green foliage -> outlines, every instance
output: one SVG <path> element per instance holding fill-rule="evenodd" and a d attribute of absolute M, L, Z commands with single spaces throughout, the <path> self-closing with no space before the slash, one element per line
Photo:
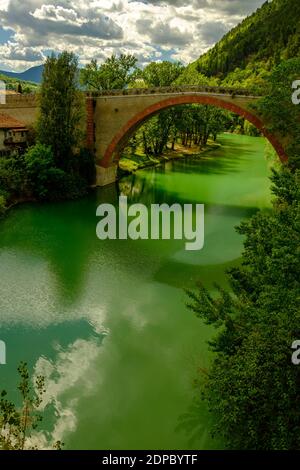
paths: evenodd
<path fill-rule="evenodd" d="M 211 343 L 215 356 L 211 368 L 201 381 L 201 393 L 216 418 L 215 432 L 223 437 L 228 448 L 239 449 L 299 449 L 300 397 L 299 393 L 300 377 L 300 370 L 291 363 L 291 343 L 300 336 L 300 249 L 299 223 L 300 219 L 300 171 L 293 173 L 284 167 L 280 172 L 273 171 L 273 192 L 276 197 L 272 213 L 260 212 L 249 221 L 242 223 L 238 230 L 245 238 L 244 249 L 241 266 L 230 271 L 229 276 L 231 293 L 218 288 L 219 295 L 213 297 L 201 284 L 197 292 L 188 292 L 190 299 L 189 307 L 201 318 L 218 328 L 217 336 Z"/>
<path fill-rule="evenodd" d="M 78 89 L 78 61 L 74 54 L 66 52 L 62 52 L 57 58 L 53 55 L 47 58 L 44 68 L 40 97 L 40 114 L 37 129 L 37 138 L 40 143 L 51 147 L 54 154 L 55 162 L 55 166 L 60 169 L 69 171 L 73 154 L 75 150 L 79 145 L 81 137 L 80 126 L 82 120 L 83 114 L 81 98 Z"/>
<path fill-rule="evenodd" d="M 6 211 L 6 200 L 4 196 L 0 194 L 0 218 L 3 217 Z"/>
<path fill-rule="evenodd" d="M 253 94 L 265 94 L 266 88 L 266 82 L 271 72 L 271 65 L 267 62 L 262 61 L 258 61 L 254 63 L 248 63 L 244 69 L 238 67 L 233 71 L 228 73 L 225 78 L 221 82 L 222 86 L 229 87 L 244 88 L 252 90 Z"/>
<path fill-rule="evenodd" d="M 25 155 L 25 162 L 27 178 L 30 190 L 35 198 L 41 200 L 48 200 L 53 198 L 51 197 L 57 197 L 57 191 L 65 176 L 63 170 L 56 168 L 55 165 L 54 155 L 51 147 L 38 143 L 37 145 L 29 149 Z"/>
<path fill-rule="evenodd" d="M 37 136 L 33 130 L 29 133 L 31 144 L 37 140 L 37 144 L 30 147 L 24 155 L 16 153 L 0 159 L 0 193 L 4 198 L 1 204 L 1 214 L 3 214 L 5 205 L 14 203 L 21 200 L 35 199 L 45 201 L 53 200 L 74 199 L 86 194 L 88 185 L 94 181 L 95 175 L 95 167 L 92 155 L 86 149 L 80 149 L 82 135 L 81 128 L 83 113 L 83 98 L 78 90 L 78 66 L 76 57 L 72 54 L 64 52 L 57 57 L 53 55 L 47 59 L 44 70 L 40 99 L 40 114 L 37 129 Z"/>
<path fill-rule="evenodd" d="M 33 385 L 32 383 L 28 368 L 26 363 L 22 362 L 17 369 L 20 376 L 20 381 L 18 388 L 21 398 L 21 406 L 19 407 L 7 399 L 7 393 L 4 389 L 1 393 L 0 404 L 0 449 L 5 450 L 25 450 L 30 449 L 39 450 L 31 445 L 30 440 L 33 433 L 37 428 L 42 419 L 39 409 L 45 392 L 45 381 L 43 376 L 37 376 Z M 61 449 L 63 445 L 59 440 L 53 444 L 53 449 Z"/>
<path fill-rule="evenodd" d="M 85 181 L 83 176 L 79 176 L 79 173 L 75 171 L 68 173 L 57 167 L 52 149 L 48 146 L 39 143 L 29 149 L 25 155 L 25 171 L 27 179 L 28 189 L 35 199 L 46 201 L 69 199 L 74 199 L 79 197 L 86 193 L 86 189 L 87 181 Z M 78 157 L 78 168 L 80 163 L 84 168 L 84 161 L 80 162 L 80 157 Z M 92 171 L 87 168 L 83 171 Z"/>
<path fill-rule="evenodd" d="M 295 58 L 283 62 L 274 69 L 268 80 L 268 95 L 260 100 L 257 106 L 257 110 L 268 125 L 269 130 L 276 135 L 280 136 L 280 140 L 285 143 L 286 151 L 289 156 L 289 164 L 291 168 L 300 168 L 300 106 L 292 103 L 292 83 L 300 77 L 300 58 Z"/>
<path fill-rule="evenodd" d="M 80 82 L 87 90 L 94 91 L 99 91 L 113 89 L 124 89 L 132 80 L 137 60 L 133 55 L 127 54 L 128 55 L 122 54 L 118 57 L 113 55 L 105 60 L 105 62 L 99 66 L 96 60 L 93 60 L 80 71 Z"/>
<path fill-rule="evenodd" d="M 20 154 L 16 153 L 9 156 L 0 158 L 0 194 L 4 195 L 9 204 L 14 199 L 19 199 L 26 191 L 26 181 L 24 175 L 24 171 L 25 167 L 23 155 L 18 155 Z"/>
<path fill-rule="evenodd" d="M 172 85 L 175 80 L 179 77 L 182 72 L 184 68 L 180 62 L 161 61 L 163 62 L 153 62 L 147 65 L 144 69 L 141 74 L 141 78 L 143 79 L 147 86 L 152 87 L 166 87 Z"/>
<path fill-rule="evenodd" d="M 269 164 L 272 168 L 280 169 L 281 165 L 281 163 L 278 157 L 277 153 L 272 145 L 269 141 L 266 141 L 265 150 L 264 155 L 265 153 L 265 158 Z"/>
<path fill-rule="evenodd" d="M 144 148 L 144 152 L 147 156 L 151 155 L 156 156 L 160 156 L 165 149 L 168 142 L 174 117 L 174 109 L 164 111 L 153 117 L 143 125 L 136 137 L 136 139 L 142 143 Z"/>
<path fill-rule="evenodd" d="M 206 86 L 220 86 L 220 80 L 216 77 L 208 77 L 203 74 L 198 72 L 194 64 L 190 64 L 190 65 L 183 69 L 183 70 L 179 77 L 175 80 L 174 85 L 179 85 L 183 86 L 185 85 Z"/>
<path fill-rule="evenodd" d="M 37 84 L 33 82 L 25 81 L 14 78 L 9 77 L 3 74 L 0 74 L 0 80 L 4 81 L 6 85 L 6 89 L 8 90 L 20 92 L 21 91 L 23 95 L 24 94 L 29 94 L 38 92 L 39 88 Z M 21 90 L 20 89 L 19 87 L 21 87 Z"/>
<path fill-rule="evenodd" d="M 168 143 L 173 150 L 179 140 L 184 147 L 196 145 L 200 148 L 206 145 L 210 137 L 216 140 L 217 135 L 222 131 L 230 119 L 229 113 L 215 107 L 202 105 L 184 105 L 171 108 L 163 111 L 152 117 L 144 124 L 140 128 L 137 132 L 131 139 L 126 150 L 128 154 L 135 153 L 136 149 L 142 147 L 144 152 L 148 157 L 152 156 L 154 157 L 161 156 L 163 152 L 167 149 Z"/>
<path fill-rule="evenodd" d="M 256 137 L 260 136 L 261 134 L 259 130 L 251 123 L 248 121 L 244 121 L 244 134 L 249 136 Z"/>
<path fill-rule="evenodd" d="M 298 0 L 274 0 L 270 2 L 265 2 L 263 6 L 224 36 L 214 47 L 204 54 L 195 62 L 189 65 L 184 72 L 180 83 L 188 84 L 197 83 L 197 73 L 201 80 L 203 76 L 218 78 L 221 84 L 233 86 L 253 88 L 253 90 L 260 90 L 264 87 L 265 81 L 273 67 L 283 60 L 300 56 L 300 4 Z"/>

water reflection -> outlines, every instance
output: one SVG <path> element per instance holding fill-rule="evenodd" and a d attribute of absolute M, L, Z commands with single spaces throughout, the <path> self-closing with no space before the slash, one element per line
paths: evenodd
<path fill-rule="evenodd" d="M 224 137 L 224 148 L 199 160 L 174 161 L 162 166 L 141 171 L 120 180 L 117 187 L 113 185 L 94 192 L 81 201 L 42 205 L 26 205 L 15 208 L 0 226 L 0 314 L 1 336 L 8 346 L 8 366 L 3 370 L 2 385 L 13 393 L 16 379 L 15 373 L 17 362 L 25 359 L 36 372 L 46 375 L 48 392 L 43 405 L 49 404 L 57 415 L 54 420 L 47 414 L 46 434 L 38 435 L 41 440 L 51 436 L 65 441 L 68 448 L 211 448 L 214 444 L 209 437 L 210 419 L 205 410 L 193 404 L 192 383 L 198 363 L 205 366 L 210 361 L 206 343 L 212 331 L 185 310 L 183 287 L 192 287 L 199 278 L 209 286 L 216 282 L 225 285 L 225 270 L 238 263 L 243 242 L 233 229 L 242 219 L 250 216 L 260 207 L 269 208 L 269 186 L 262 139 L 247 140 L 238 136 Z M 129 197 L 129 203 L 141 202 L 149 206 L 153 203 L 204 202 L 206 209 L 205 248 L 199 253 L 185 252 L 184 241 L 133 241 L 129 240 L 101 241 L 96 238 L 96 207 L 105 201 L 117 206 L 120 193 Z"/>

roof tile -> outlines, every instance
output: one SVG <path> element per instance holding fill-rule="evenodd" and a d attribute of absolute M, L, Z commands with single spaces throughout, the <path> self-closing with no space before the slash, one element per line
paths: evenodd
<path fill-rule="evenodd" d="M 2 113 L 0 113 L 0 129 L 4 129 L 21 128 L 25 128 L 26 126 L 25 124 L 20 121 L 17 120 L 9 115 Z"/>

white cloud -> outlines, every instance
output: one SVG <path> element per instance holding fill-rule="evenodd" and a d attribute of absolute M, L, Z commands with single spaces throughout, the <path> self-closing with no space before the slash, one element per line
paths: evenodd
<path fill-rule="evenodd" d="M 43 396 L 42 402 L 40 406 L 40 410 L 44 410 L 48 405 L 53 405 L 56 419 L 52 431 L 47 433 L 39 432 L 33 435 L 28 444 L 37 446 L 44 449 L 51 447 L 51 444 L 59 440 L 63 442 L 65 435 L 75 431 L 77 427 L 77 408 L 80 398 L 88 396 L 93 390 L 94 385 L 93 376 L 93 368 L 95 360 L 98 358 L 100 345 L 99 341 L 95 339 L 86 340 L 78 339 L 74 342 L 64 349 L 57 345 L 57 356 L 54 362 L 43 356 L 39 358 L 35 366 L 35 377 L 42 375 L 45 379 L 45 386 L 46 392 Z M 79 389 L 81 390 L 81 395 L 75 392 Z"/>
<path fill-rule="evenodd" d="M 20 69 L 42 61 L 46 51 L 61 51 L 68 48 L 78 54 L 83 65 L 93 57 L 101 61 L 113 53 L 134 53 L 142 64 L 158 58 L 162 59 L 171 57 L 187 62 L 195 59 L 245 16 L 262 4 L 263 0 L 193 0 L 93 0 L 89 2 L 82 0 L 13 0 L 0 0 L 0 26 L 12 29 L 15 33 L 13 41 L 6 43 L 1 55 L 2 67 Z"/>
<path fill-rule="evenodd" d="M 32 62 L 44 60 L 44 57 L 42 53 L 34 48 L 21 46 L 17 43 L 12 43 L 10 41 L 0 47 L 0 55 L 2 59 L 8 61 L 10 60 L 28 62 Z"/>
<path fill-rule="evenodd" d="M 32 14 L 35 18 L 42 20 L 48 19 L 56 21 L 62 21 L 75 22 L 78 20 L 78 16 L 77 12 L 73 9 L 67 9 L 63 7 L 59 6 L 55 7 L 54 5 L 42 5 L 41 8 L 37 8 Z"/>
<path fill-rule="evenodd" d="M 8 6 L 9 2 L 9 0 L 0 0 L 0 10 L 6 10 Z"/>

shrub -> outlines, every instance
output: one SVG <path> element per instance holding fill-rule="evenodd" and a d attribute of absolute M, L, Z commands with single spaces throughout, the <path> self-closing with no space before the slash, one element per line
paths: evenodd
<path fill-rule="evenodd" d="M 28 184 L 33 196 L 41 200 L 47 200 L 57 181 L 63 172 L 62 170 L 58 170 L 54 168 L 54 156 L 51 148 L 39 143 L 29 149 L 25 155 L 25 161 L 26 173 L 28 181 Z"/>
<path fill-rule="evenodd" d="M 5 196 L 6 199 L 9 200 L 20 197 L 25 191 L 26 183 L 26 179 L 24 175 L 24 159 L 22 155 L 15 154 L 8 157 L 4 157 L 0 159 L 0 193 Z"/>
<path fill-rule="evenodd" d="M 85 194 L 87 190 L 87 185 L 85 179 L 79 176 L 77 172 L 68 173 L 61 169 L 56 167 L 53 153 L 51 147 L 39 143 L 31 147 L 25 155 L 25 163 L 28 185 L 33 196 L 39 200 L 51 201 L 67 199 L 75 199 Z"/>

